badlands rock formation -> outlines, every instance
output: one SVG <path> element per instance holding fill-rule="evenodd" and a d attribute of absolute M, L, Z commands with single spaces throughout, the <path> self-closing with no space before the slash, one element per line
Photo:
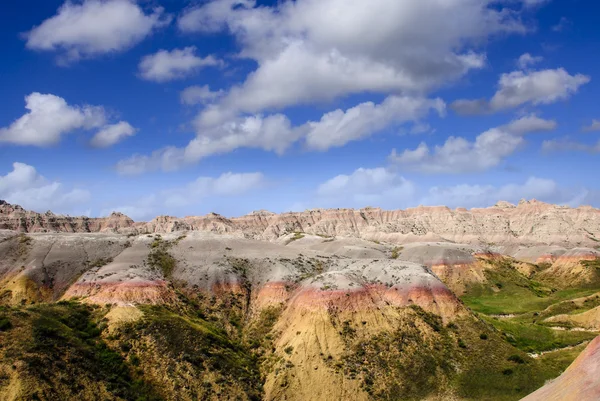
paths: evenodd
<path fill-rule="evenodd" d="M 131 371 L 146 379 L 167 399 L 360 400 L 378 399 L 485 400 L 491 382 L 518 398 L 540 387 L 547 377 L 542 364 L 508 342 L 502 333 L 468 309 L 458 297 L 474 286 L 501 291 L 496 277 L 517 276 L 523 289 L 533 285 L 529 278 L 546 277 L 553 285 L 547 293 L 576 285 L 597 286 L 600 282 L 596 236 L 600 236 L 600 211 L 590 208 L 569 209 L 532 201 L 515 206 L 502 203 L 487 209 L 416 208 L 404 211 L 360 210 L 317 210 L 276 215 L 265 211 L 230 220 L 217 215 L 183 218 L 159 217 L 147 223 L 137 223 L 117 212 L 102 220 L 33 213 L 3 202 L 0 206 L 0 305 L 12 305 L 8 338 L 21 349 L 29 349 L 22 339 L 33 334 L 47 312 L 55 320 L 57 312 L 95 315 L 108 326 L 104 339 L 135 367 Z M 0 395 L 8 377 L 12 378 L 7 388 L 26 399 L 34 394 L 10 383 L 29 380 L 31 389 L 40 388 L 40 375 L 28 368 L 20 353 L 10 351 L 11 363 L 0 363 Z M 81 385 L 94 395 L 95 379 L 61 390 L 72 400 Z M 65 331 L 65 317 L 38 338 L 43 346 L 49 334 Z M 64 379 L 44 384 L 49 400 L 56 396 L 52 389 Z M 90 324 L 77 328 L 73 336 L 81 335 L 82 328 L 91 330 L 88 336 L 100 336 Z M 596 325 L 596 309 L 583 317 Z M 523 383 L 512 377 L 536 378 Z M 30 320 L 18 320 L 22 309 Z M 70 347 L 58 360 L 72 355 Z M 54 345 L 41 351 L 58 352 Z M 89 343 L 73 340 L 74 347 Z"/>
<path fill-rule="evenodd" d="M 217 233 L 227 233 L 247 238 L 273 240 L 291 232 L 302 232 L 318 235 L 352 237 L 396 243 L 445 241 L 473 244 L 531 244 L 558 245 L 570 247 L 581 246 L 597 246 L 600 239 L 600 210 L 585 206 L 576 208 L 548 204 L 533 200 L 521 201 L 517 206 L 502 201 L 493 207 L 482 209 L 450 209 L 446 207 L 420 207 L 406 210 L 388 211 L 372 208 L 358 210 L 348 209 L 318 209 L 295 213 L 275 214 L 263 211 L 232 219 L 215 214 L 205 216 L 180 218 L 161 216 L 147 223 L 135 223 L 124 214 L 114 213 L 106 218 L 71 217 L 54 215 L 50 212 L 43 214 L 28 211 L 0 200 L 0 228 L 22 232 L 105 232 L 134 233 L 163 233 L 179 231 L 207 231 Z"/>

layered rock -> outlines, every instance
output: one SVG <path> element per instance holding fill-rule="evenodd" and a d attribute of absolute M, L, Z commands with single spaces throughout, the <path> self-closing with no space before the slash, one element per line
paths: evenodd
<path fill-rule="evenodd" d="M 131 232 L 135 224 L 133 220 L 121 213 L 114 212 L 109 216 L 105 218 L 74 217 L 62 215 L 57 215 L 49 211 L 43 214 L 31 211 L 28 211 L 17 205 L 12 205 L 0 200 L 0 230 L 10 230 L 20 232 L 29 232 L 33 233 L 42 232 L 92 233 L 93 232 L 120 232 L 124 233 Z"/>
<path fill-rule="evenodd" d="M 574 248 L 563 253 L 557 257 L 549 268 L 540 273 L 539 277 L 562 286 L 574 286 L 596 284 L 600 281 L 600 251 L 589 248 Z"/>
<path fill-rule="evenodd" d="M 125 236 L 119 235 L 87 234 L 63 234 L 13 235 L 0 243 L 0 298 L 4 303 L 13 304 L 21 304 L 44 301 L 48 302 L 56 300 L 86 271 L 96 265 L 107 263 L 126 249 L 129 245 L 129 240 Z"/>
<path fill-rule="evenodd" d="M 228 218 L 215 214 L 204 216 L 183 218 L 160 216 L 147 223 L 136 223 L 122 214 L 114 213 L 106 218 L 95 218 L 60 216 L 50 213 L 42 214 L 26 211 L 19 207 L 4 203 L 0 207 L 0 228 L 24 232 L 62 231 L 67 232 L 113 232 L 161 233 L 179 231 L 206 231 L 216 233 L 225 233 L 247 238 L 273 240 L 296 231 L 315 235 L 353 237 L 395 243 L 444 241 L 474 244 L 552 244 L 570 247 L 582 245 L 597 246 L 600 239 L 600 210 L 589 207 L 572 208 L 548 204 L 534 200 L 521 202 L 516 206 L 502 202 L 490 208 L 465 210 L 461 208 L 453 210 L 446 207 L 419 207 L 405 210 L 385 211 L 377 208 L 355 209 L 318 209 L 295 213 L 274 214 L 266 212 L 259 212 L 236 218 Z"/>

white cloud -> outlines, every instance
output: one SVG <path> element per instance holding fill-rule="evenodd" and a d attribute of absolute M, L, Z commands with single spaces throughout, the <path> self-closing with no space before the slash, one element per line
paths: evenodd
<path fill-rule="evenodd" d="M 300 129 L 291 127 L 290 121 L 284 115 L 278 114 L 265 117 L 257 115 L 238 119 L 203 131 L 201 135 L 194 139 L 184 148 L 169 147 L 155 151 L 150 155 L 135 155 L 117 163 L 116 169 L 121 174 L 132 175 L 155 170 L 174 171 L 186 164 L 191 164 L 211 155 L 227 153 L 239 148 L 257 148 L 282 154 L 289 146 L 300 138 L 302 134 Z"/>
<path fill-rule="evenodd" d="M 588 126 L 583 127 L 583 131 L 585 132 L 600 131 L 600 120 L 598 120 L 594 119 L 590 125 Z"/>
<path fill-rule="evenodd" d="M 60 182 L 51 182 L 38 173 L 34 167 L 23 163 L 14 162 L 13 165 L 13 170 L 5 175 L 0 177 L 0 198 L 14 204 L 18 204 L 26 209 L 35 210 L 41 212 L 48 210 L 52 210 L 58 212 L 63 212 L 76 205 L 88 202 L 92 198 L 88 191 L 79 189 L 65 190 Z"/>
<path fill-rule="evenodd" d="M 103 128 L 95 134 L 90 143 L 93 147 L 103 148 L 112 146 L 126 138 L 135 135 L 136 129 L 126 122 L 122 121 L 112 125 L 108 125 Z"/>
<path fill-rule="evenodd" d="M 469 185 L 463 184 L 450 187 L 433 187 L 429 189 L 428 194 L 424 196 L 420 203 L 426 205 L 442 205 L 450 207 L 464 207 L 468 208 L 477 207 L 488 207 L 500 201 L 507 201 L 512 203 L 516 203 L 521 199 L 536 199 L 551 202 L 566 202 L 571 200 L 574 195 L 571 191 L 566 191 L 560 188 L 556 182 L 552 180 L 530 177 L 524 184 L 508 184 L 500 187 L 496 187 L 491 185 Z"/>
<path fill-rule="evenodd" d="M 214 101 L 220 97 L 224 94 L 224 90 L 215 91 L 211 91 L 208 85 L 202 86 L 191 86 L 186 88 L 182 91 L 180 95 L 181 103 L 189 105 L 202 104 Z"/>
<path fill-rule="evenodd" d="M 557 125 L 556 121 L 552 120 L 547 120 L 539 117 L 534 114 L 530 114 L 520 118 L 520 119 L 512 121 L 508 124 L 502 127 L 508 132 L 512 134 L 521 135 L 534 132 L 551 131 L 556 129 Z"/>
<path fill-rule="evenodd" d="M 174 171 L 186 164 L 191 164 L 212 155 L 228 153 L 240 148 L 252 148 L 275 152 L 280 155 L 295 143 L 304 139 L 309 149 L 325 150 L 335 146 L 342 146 L 351 141 L 367 137 L 391 125 L 409 121 L 416 121 L 432 109 L 443 115 L 446 106 L 442 100 L 391 96 L 379 105 L 369 102 L 361 104 L 345 111 L 339 110 L 326 114 L 317 122 L 309 122 L 293 128 L 289 119 L 282 114 L 264 116 L 256 115 L 234 118 L 222 124 L 204 127 L 202 122 L 196 122 L 198 135 L 184 148 L 169 147 L 155 151 L 150 155 L 135 155 L 118 163 L 116 167 L 119 173 L 131 175 L 155 170 Z"/>
<path fill-rule="evenodd" d="M 104 54 L 122 51 L 129 48 L 138 43 L 148 36 L 156 29 L 170 23 L 171 17 L 164 15 L 163 8 L 155 8 L 150 14 L 146 14 L 133 0 L 86 0 L 80 4 L 67 0 L 59 9 L 56 15 L 46 20 L 26 34 L 28 48 L 36 50 L 57 51 L 61 53 L 60 61 L 64 63 L 75 61 L 81 58 L 93 57 Z"/>
<path fill-rule="evenodd" d="M 317 191 L 317 195 L 320 203 L 337 207 L 357 207 L 394 205 L 403 204 L 409 201 L 414 197 L 416 189 L 414 184 L 396 173 L 383 168 L 367 169 L 359 168 L 350 175 L 339 175 L 320 185 Z"/>
<path fill-rule="evenodd" d="M 590 77 L 580 74 L 572 76 L 565 70 L 560 68 L 553 70 L 544 70 L 526 73 L 521 71 L 514 72 L 502 75 L 499 83 L 500 88 L 492 98 L 490 104 L 493 110 L 499 110 L 509 108 L 513 108 L 529 102 L 535 105 L 542 104 L 547 104 L 566 99 L 578 91 L 579 87 L 589 82 Z"/>
<path fill-rule="evenodd" d="M 504 159 L 512 154 L 526 142 L 522 135 L 532 132 L 553 130 L 556 126 L 556 122 L 541 119 L 532 114 L 503 126 L 491 129 L 477 136 L 473 143 L 462 137 L 449 137 L 442 146 L 437 145 L 432 149 L 423 142 L 415 150 L 405 150 L 400 154 L 394 149 L 389 158 L 391 162 L 402 166 L 407 169 L 425 173 L 454 174 L 484 171 L 499 165 Z"/>
<path fill-rule="evenodd" d="M 517 61 L 517 65 L 518 65 L 520 69 L 524 70 L 531 66 L 543 61 L 543 57 L 539 56 L 533 56 L 529 53 L 524 53 L 526 54 L 521 55 Z"/>
<path fill-rule="evenodd" d="M 458 113 L 466 115 L 491 113 L 520 106 L 529 103 L 535 105 L 548 104 L 567 99 L 578 91 L 579 87 L 591 81 L 589 77 L 581 74 L 571 75 L 562 68 L 537 71 L 516 71 L 501 75 L 498 85 L 498 90 L 488 103 L 485 99 L 469 100 L 462 99 L 454 102 L 449 106 Z"/>
<path fill-rule="evenodd" d="M 411 1 L 383 0 L 366 1 L 352 0 L 313 0 L 281 2 L 274 6 L 257 6 L 253 0 L 216 0 L 186 11 L 177 23 L 183 32 L 213 32 L 226 29 L 233 34 L 241 45 L 240 56 L 255 60 L 259 66 L 242 84 L 233 88 L 216 106 L 223 111 L 233 110 L 234 114 L 251 113 L 317 101 L 324 101 L 354 93 L 366 92 L 389 93 L 426 91 L 458 78 L 470 70 L 484 67 L 486 55 L 477 52 L 477 45 L 495 34 L 506 33 L 524 33 L 528 30 L 521 24 L 517 10 L 506 8 L 499 8 L 490 0 L 462 0 L 447 2 L 435 0 Z"/>
<path fill-rule="evenodd" d="M 563 152 L 572 151 L 579 152 L 596 153 L 600 153 L 600 140 L 595 144 L 588 144 L 574 141 L 568 138 L 561 139 L 547 140 L 542 143 L 542 151 L 547 152 Z"/>
<path fill-rule="evenodd" d="M 142 79 L 158 82 L 165 82 L 184 78 L 195 73 L 203 67 L 220 65 L 222 63 L 211 55 L 204 58 L 197 56 L 195 47 L 187 47 L 183 49 L 175 49 L 171 51 L 161 50 L 154 54 L 143 57 L 139 65 L 139 72 Z"/>
<path fill-rule="evenodd" d="M 442 116 L 445 112 L 445 104 L 440 98 L 432 100 L 421 98 L 390 96 L 378 105 L 371 102 L 362 103 L 345 111 L 339 109 L 324 115 L 319 122 L 308 122 L 309 129 L 306 139 L 307 146 L 312 149 L 327 150 L 332 147 L 342 146 L 351 141 L 359 140 L 372 135 L 392 125 L 399 124 L 409 121 L 416 121 L 426 115 L 431 109 L 435 109 Z"/>
<path fill-rule="evenodd" d="M 63 98 L 50 94 L 42 94 L 35 92 L 25 98 L 27 113 L 15 121 L 8 127 L 0 129 L 0 142 L 6 142 L 19 145 L 48 146 L 58 143 L 63 135 L 78 129 L 89 129 L 101 127 L 106 123 L 105 110 L 101 107 L 83 106 L 85 107 L 70 106 Z"/>
<path fill-rule="evenodd" d="M 173 213 L 187 206 L 202 204 L 206 200 L 210 198 L 219 199 L 238 196 L 249 193 L 267 185 L 267 181 L 264 175 L 258 172 L 250 173 L 235 173 L 229 172 L 216 177 L 199 177 L 185 186 L 162 191 L 146 196 L 134 204 L 120 206 L 102 210 L 101 215 L 108 215 L 114 210 L 125 214 L 137 221 L 142 220 L 148 220 L 164 214 L 166 210 Z"/>

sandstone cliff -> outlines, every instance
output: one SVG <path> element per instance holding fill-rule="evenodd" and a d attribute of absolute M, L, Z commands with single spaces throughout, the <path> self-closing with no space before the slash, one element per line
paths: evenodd
<path fill-rule="evenodd" d="M 163 233 L 179 231 L 201 231 L 230 234 L 251 239 L 274 240 L 291 232 L 301 232 L 318 235 L 352 237 L 396 243 L 444 241 L 472 244 L 516 244 L 527 245 L 552 244 L 570 247 L 582 246 L 595 247 L 600 246 L 600 210 L 587 206 L 575 208 L 553 205 L 533 200 L 521 201 L 517 206 L 502 202 L 492 207 L 480 209 L 450 209 L 446 207 L 419 207 L 405 210 L 387 211 L 377 208 L 355 209 L 317 209 L 300 212 L 277 214 L 262 211 L 235 218 L 226 218 L 214 213 L 204 216 L 179 218 L 166 216 L 160 216 L 147 223 L 137 223 L 121 213 L 114 213 L 104 218 L 73 217 L 58 215 L 49 212 L 42 214 L 24 210 L 20 207 L 0 201 L 0 228 L 22 232 L 107 232 L 130 233 Z"/>

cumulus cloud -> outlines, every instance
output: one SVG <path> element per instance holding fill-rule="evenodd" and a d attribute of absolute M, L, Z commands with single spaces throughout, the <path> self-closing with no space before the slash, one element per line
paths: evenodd
<path fill-rule="evenodd" d="M 90 142 L 93 147 L 102 148 L 109 147 L 118 143 L 128 137 L 135 135 L 136 129 L 128 123 L 124 121 L 122 121 L 116 124 L 106 126 L 96 133 Z"/>
<path fill-rule="evenodd" d="M 130 205 L 124 205 L 103 210 L 102 214 L 107 215 L 114 211 L 122 212 L 135 220 L 145 220 L 153 218 L 160 214 L 164 214 L 165 210 L 176 212 L 187 206 L 198 205 L 209 199 L 222 199 L 250 193 L 267 185 L 267 178 L 260 172 L 246 173 L 238 173 L 228 172 L 216 177 L 200 177 L 184 186 L 158 192 L 147 196 Z"/>
<path fill-rule="evenodd" d="M 324 114 L 319 122 L 308 122 L 308 133 L 306 137 L 306 144 L 310 149 L 327 150 L 332 147 L 342 146 L 349 142 L 365 138 L 392 125 L 399 124 L 409 121 L 415 121 L 423 117 L 432 109 L 436 110 L 442 116 L 445 112 L 445 103 L 440 99 L 432 99 L 391 96 L 381 103 L 377 105 L 372 102 L 363 103 L 344 111 L 340 109 Z"/>
<path fill-rule="evenodd" d="M 211 55 L 204 58 L 197 56 L 195 47 L 187 47 L 183 49 L 176 49 L 169 51 L 165 50 L 161 50 L 154 54 L 143 57 L 139 65 L 139 71 L 140 77 L 146 80 L 158 82 L 165 82 L 184 78 L 195 73 L 204 67 L 220 65 L 222 63 Z"/>
<path fill-rule="evenodd" d="M 201 135 L 194 139 L 184 148 L 169 147 L 157 150 L 150 155 L 135 155 L 127 159 L 119 161 L 115 167 L 120 174 L 132 175 L 155 170 L 174 171 L 186 164 L 191 164 L 211 155 L 227 153 L 239 148 L 256 148 L 283 154 L 288 147 L 302 136 L 301 129 L 292 127 L 288 117 L 278 114 L 264 117 L 259 115 L 245 117 L 236 119 L 227 123 L 204 130 Z"/>
<path fill-rule="evenodd" d="M 319 186 L 317 192 L 319 202 L 328 206 L 359 207 L 373 206 L 394 207 L 404 204 L 414 198 L 416 191 L 416 185 L 395 173 L 384 168 L 367 169 L 360 168 L 349 175 L 339 175 L 327 181 Z"/>
<path fill-rule="evenodd" d="M 91 198 L 89 191 L 78 189 L 66 190 L 62 184 L 58 182 L 51 182 L 37 172 L 34 167 L 23 163 L 15 162 L 13 165 L 13 170 L 3 176 L 0 176 L 0 199 L 6 200 L 10 203 L 17 204 L 27 209 L 43 212 L 50 209 L 54 211 L 61 212 L 67 211 L 74 206 L 88 202 Z"/>
<path fill-rule="evenodd" d="M 535 105 L 548 104 L 567 99 L 578 91 L 581 86 L 590 82 L 590 77 L 581 74 L 571 75 L 563 68 L 534 71 L 516 71 L 501 75 L 498 85 L 498 90 L 490 100 L 480 99 L 471 100 L 461 99 L 454 102 L 450 106 L 455 112 L 464 115 L 486 114 L 517 107 L 529 103 Z"/>
<path fill-rule="evenodd" d="M 145 13 L 133 0 L 86 0 L 82 3 L 77 3 L 67 0 L 58 10 L 56 15 L 46 20 L 26 34 L 28 48 L 36 50 L 61 52 L 60 61 L 66 63 L 78 60 L 82 58 L 94 57 L 99 55 L 123 51 L 135 45 L 151 34 L 154 30 L 169 24 L 172 18 L 164 14 L 163 8 L 156 8 L 149 14 Z"/>
<path fill-rule="evenodd" d="M 326 150 L 332 147 L 342 146 L 348 142 L 368 137 L 392 125 L 397 125 L 410 121 L 416 122 L 431 110 L 436 110 L 440 115 L 445 113 L 445 103 L 440 99 L 432 99 L 390 96 L 380 104 L 366 102 L 345 111 L 339 110 L 325 114 L 319 121 L 309 122 L 299 126 L 293 126 L 288 118 L 282 114 L 263 116 L 258 114 L 249 116 L 232 118 L 227 122 L 206 127 L 200 121 L 196 121 L 197 136 L 184 148 L 169 147 L 155 151 L 150 155 L 135 155 L 118 163 L 116 167 L 120 174 L 138 174 L 152 170 L 174 171 L 186 164 L 191 164 L 212 155 L 228 153 L 240 148 L 252 148 L 275 152 L 280 155 L 295 143 L 304 140 L 307 148 L 315 150 Z"/>
<path fill-rule="evenodd" d="M 27 113 L 15 121 L 8 127 L 0 129 L 0 142 L 5 142 L 20 145 L 47 146 L 58 143 L 63 135 L 78 129 L 89 129 L 101 127 L 105 124 L 106 120 L 104 109 L 100 107 L 85 106 L 81 107 L 75 106 L 69 106 L 63 98 L 50 94 L 43 94 L 35 92 L 25 98 Z"/>
<path fill-rule="evenodd" d="M 61 140 L 62 136 L 79 129 L 90 130 L 96 128 L 101 128 L 92 141 L 92 146 L 103 147 L 113 145 L 125 137 L 133 135 L 136 130 L 125 121 L 112 125 L 107 125 L 107 117 L 103 107 L 95 106 L 74 106 L 68 105 L 65 99 L 55 95 L 34 92 L 25 98 L 26 108 L 29 112 L 20 117 L 9 126 L 0 129 L 0 142 L 22 145 L 38 146 L 42 147 L 56 144 Z"/>
<path fill-rule="evenodd" d="M 524 134 L 536 132 L 551 131 L 557 128 L 557 124 L 555 120 L 548 120 L 541 118 L 534 114 L 529 114 L 511 122 L 508 124 L 502 127 L 504 130 L 512 134 L 522 135 Z"/>
<path fill-rule="evenodd" d="M 526 54 L 521 55 L 517 61 L 517 65 L 518 65 L 520 69 L 524 70 L 531 66 L 543 61 L 543 57 L 539 56 L 533 56 L 529 53 L 524 53 Z"/>
<path fill-rule="evenodd" d="M 600 120 L 598 120 L 594 119 L 590 125 L 588 126 L 583 127 L 583 131 L 585 132 L 600 131 Z"/>
<path fill-rule="evenodd" d="M 477 136 L 473 142 L 461 137 L 449 137 L 442 146 L 437 145 L 431 150 L 427 144 L 423 142 L 414 150 L 405 150 L 400 154 L 394 149 L 389 158 L 391 162 L 410 170 L 426 173 L 453 174 L 485 171 L 500 164 L 504 159 L 512 154 L 522 146 L 525 142 L 523 135 L 528 133 L 553 130 L 556 126 L 555 122 L 542 119 L 534 115 L 529 115 L 503 126 L 491 129 Z"/>
<path fill-rule="evenodd" d="M 210 33 L 225 30 L 234 35 L 241 47 L 240 56 L 255 60 L 259 67 L 248 76 L 244 83 L 233 88 L 218 104 L 219 109 L 247 113 L 252 113 L 317 101 L 324 101 L 354 93 L 366 92 L 389 93 L 426 91 L 458 78 L 470 70 L 484 67 L 486 55 L 477 51 L 476 44 L 497 34 L 512 33 L 525 33 L 528 29 L 521 23 L 517 10 L 498 7 L 490 0 L 462 0 L 442 3 L 436 0 L 412 1 L 381 0 L 369 1 L 324 0 L 288 1 L 271 6 L 258 6 L 254 0 L 216 0 L 187 10 L 177 22 L 181 31 Z"/>
<path fill-rule="evenodd" d="M 202 86 L 191 86 L 186 88 L 181 92 L 180 97 L 181 103 L 188 105 L 203 104 L 211 102 L 219 98 L 224 94 L 224 90 L 215 91 L 211 91 L 208 85 Z"/>

